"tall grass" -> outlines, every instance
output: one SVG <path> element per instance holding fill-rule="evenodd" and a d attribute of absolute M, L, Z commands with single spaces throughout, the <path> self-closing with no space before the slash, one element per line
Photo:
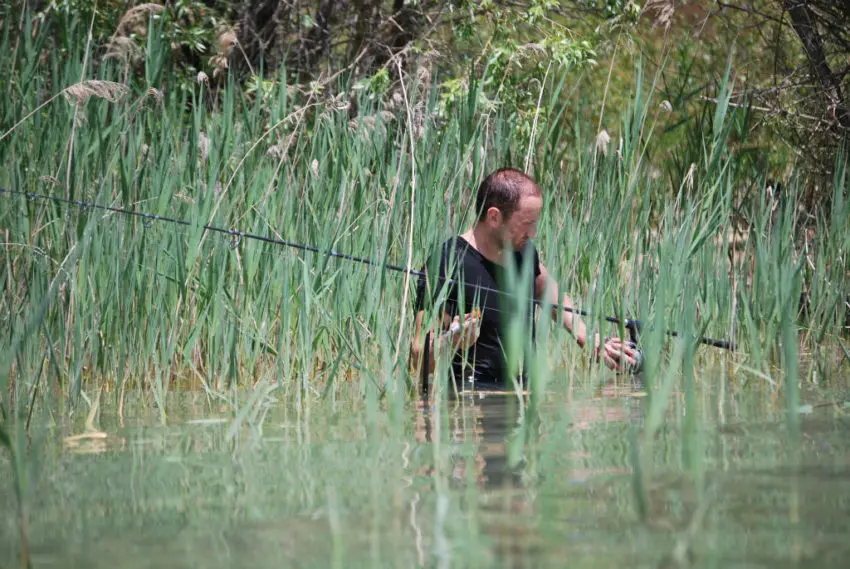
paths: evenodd
<path fill-rule="evenodd" d="M 164 47 L 150 40 L 143 75 L 105 97 L 90 80 L 122 82 L 126 70 L 108 64 L 85 67 L 84 42 L 69 36 L 62 56 L 41 57 L 47 29 L 33 35 L 27 18 L 21 46 L 13 51 L 8 19 L 0 49 L 15 56 L 0 60 L 0 187 L 113 205 L 190 221 L 189 227 L 6 195 L 0 196 L 3 276 L 0 280 L 0 445 L 11 458 L 26 553 L 27 430 L 34 413 L 49 423 L 80 415 L 95 429 L 100 397 L 116 398 L 120 412 L 127 394 L 152 402 L 164 423 L 172 391 L 196 389 L 233 416 L 225 438 L 238 446 L 243 425 L 260 430 L 271 402 L 288 401 L 305 425 L 316 406 L 365 403 L 370 438 L 380 438 L 385 419 L 403 433 L 404 406 L 418 379 L 409 374 L 407 357 L 412 325 L 413 281 L 391 271 L 252 240 L 239 241 L 202 230 L 205 223 L 384 261 L 421 267 L 429 253 L 469 223 L 474 189 L 488 171 L 507 164 L 523 168 L 528 150 L 509 114 L 479 107 L 476 91 L 441 113 L 437 87 L 412 81 L 405 84 L 406 108 L 387 111 L 379 101 L 363 98 L 355 121 L 337 101 L 318 94 L 295 95 L 283 72 L 267 92 L 249 96 L 231 81 L 213 98 L 205 82 L 185 91 L 170 83 Z M 648 484 L 653 446 L 674 408 L 682 413 L 681 462 L 703 500 L 706 440 L 698 420 L 702 387 L 782 391 L 792 434 L 796 432 L 800 382 L 831 382 L 840 357 L 836 340 L 846 334 L 850 200 L 846 196 L 846 156 L 837 156 L 832 198 L 821 210 L 802 216 L 798 196 L 807 180 L 792 177 L 778 197 L 764 191 L 767 173 L 756 170 L 742 148 L 751 125 L 747 111 L 730 108 L 724 82 L 716 99 L 687 125 L 681 148 L 658 148 L 653 134 L 665 127 L 665 107 L 638 65 L 636 88 L 621 116 L 587 117 L 570 71 L 552 75 L 544 91 L 549 120 L 539 124 L 530 164 L 546 200 L 537 245 L 549 270 L 591 316 L 589 333 L 624 334 L 603 320 L 604 314 L 641 318 L 646 418 L 633 428 L 630 445 L 634 502 L 639 518 L 650 520 L 652 507 Z M 509 446 L 509 459 L 534 471 L 541 447 L 539 409 L 546 396 L 604 376 L 563 331 L 540 318 L 536 351 L 518 322 L 509 333 L 508 360 L 528 373 L 532 390 Z M 450 418 L 434 407 L 434 463 L 444 470 Z M 729 337 L 741 347 L 735 354 L 698 345 L 696 336 Z M 437 529 L 447 523 L 448 483 L 437 477 Z M 381 480 L 373 476 L 369 489 L 374 503 L 382 496 Z M 607 146 L 595 130 L 599 123 L 613 136 Z"/>
<path fill-rule="evenodd" d="M 190 220 L 191 228 L 4 195 L 0 217 L 4 229 L 2 301 L 6 338 L 1 381 L 5 400 L 35 405 L 49 393 L 72 407 L 102 389 L 119 399 L 132 390 L 150 397 L 163 412 L 171 389 L 199 388 L 212 398 L 236 404 L 232 387 L 268 384 L 306 413 L 318 396 L 335 400 L 346 392 L 360 393 L 373 407 L 389 392 L 403 400 L 415 380 L 407 375 L 407 355 L 411 314 L 413 283 L 385 270 L 253 241 L 238 241 L 202 231 L 207 223 L 395 263 L 421 266 L 427 253 L 467 224 L 474 188 L 487 171 L 506 164 L 523 166 L 527 147 L 515 143 L 510 117 L 478 108 L 475 93 L 440 116 L 436 88 L 412 82 L 405 86 L 411 112 L 381 113 L 381 104 L 363 100 L 358 122 L 321 95 L 293 99 L 284 73 L 262 97 L 251 98 L 230 81 L 214 103 L 204 82 L 189 92 L 170 85 L 162 47 L 150 40 L 144 76 L 130 82 L 130 93 L 118 100 L 58 98 L 27 116 L 55 94 L 79 82 L 86 54 L 71 40 L 66 55 L 39 62 L 41 35 L 26 36 L 15 60 L 0 66 L 6 96 L 1 101 L 0 184 L 11 189 L 64 196 Z M 653 135 L 664 121 L 664 108 L 637 68 L 639 88 L 621 117 L 605 116 L 602 122 L 615 135 L 606 150 L 594 143 L 596 117 L 575 116 L 574 99 L 563 98 L 569 73 L 554 77 L 547 87 L 550 122 L 540 124 L 532 171 L 545 190 L 545 208 L 538 244 L 550 272 L 592 313 L 591 332 L 618 333 L 600 318 L 606 314 L 639 316 L 645 323 L 646 381 L 654 421 L 660 421 L 682 358 L 686 356 L 685 378 L 710 359 L 729 362 L 733 381 L 771 381 L 785 345 L 803 328 L 802 349 L 814 355 L 812 371 L 829 369 L 833 352 L 823 349 L 845 324 L 848 240 L 845 157 L 839 155 L 830 209 L 816 214 L 811 235 L 803 234 L 795 196 L 803 180 L 791 180 L 777 201 L 765 195 L 763 173 L 748 171 L 747 162 L 729 142 L 746 140 L 747 113 L 727 107 L 728 91 L 688 126 L 687 144 L 670 152 L 652 148 Z M 563 389 L 566 377 L 586 360 L 562 333 L 553 330 L 544 359 L 536 365 L 549 389 Z M 735 356 L 693 344 L 692 335 L 731 336 L 742 348 Z M 124 70 L 103 63 L 85 79 L 120 81 Z M 677 327 L 684 337 L 673 343 L 662 331 Z M 8 29 L 1 48 L 11 53 Z M 650 154 L 670 157 L 652 164 Z"/>

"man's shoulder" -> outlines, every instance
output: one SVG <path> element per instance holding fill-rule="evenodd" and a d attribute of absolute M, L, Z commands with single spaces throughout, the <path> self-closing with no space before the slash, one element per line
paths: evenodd
<path fill-rule="evenodd" d="M 426 264 L 427 270 L 437 270 L 438 265 L 440 273 L 446 273 L 456 271 L 459 266 L 463 266 L 474 259 L 474 254 L 471 258 L 470 255 L 474 250 L 460 235 L 455 235 L 444 240 L 428 254 Z"/>
<path fill-rule="evenodd" d="M 470 245 L 459 235 L 455 235 L 444 240 L 440 245 L 438 249 L 439 253 L 442 258 L 447 258 L 450 256 L 463 256 L 467 251 Z"/>

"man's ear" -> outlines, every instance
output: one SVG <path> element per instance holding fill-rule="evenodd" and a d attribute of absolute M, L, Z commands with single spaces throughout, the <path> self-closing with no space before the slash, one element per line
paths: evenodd
<path fill-rule="evenodd" d="M 496 226 L 500 226 L 503 221 L 503 216 L 502 211 L 495 207 L 490 207 L 487 211 L 487 215 L 486 217 L 489 224 Z"/>

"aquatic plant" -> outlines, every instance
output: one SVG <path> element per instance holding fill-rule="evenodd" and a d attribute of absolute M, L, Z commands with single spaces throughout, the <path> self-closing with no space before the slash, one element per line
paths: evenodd
<path fill-rule="evenodd" d="M 513 147 L 512 125 L 494 109 L 478 109 L 475 91 L 440 116 L 435 88 L 406 83 L 404 104 L 388 112 L 379 102 L 364 103 L 354 121 L 338 97 L 292 96 L 282 73 L 263 99 L 250 99 L 232 85 L 224 91 L 221 108 L 210 109 L 204 81 L 191 93 L 169 89 L 154 41 L 147 53 L 148 83 L 115 84 L 120 71 L 104 64 L 90 77 L 86 52 L 74 51 L 48 69 L 38 62 L 38 34 L 0 68 L 11 94 L 0 101 L 3 124 L 0 182 L 5 187 L 128 208 L 190 221 L 190 228 L 4 195 L 1 219 L 6 232 L 2 302 L 8 321 L 4 376 L 20 401 L 34 393 L 34 377 L 73 402 L 102 388 L 120 398 L 130 388 L 151 396 L 161 408 L 171 388 L 195 386 L 226 400 L 228 387 L 272 380 L 284 394 L 308 405 L 318 394 L 333 398 L 348 389 L 377 396 L 406 391 L 412 380 L 406 375 L 413 281 L 377 269 L 273 245 L 215 236 L 201 229 L 207 223 L 419 268 L 428 252 L 468 221 L 472 192 L 483 172 L 503 164 L 527 165 L 543 186 L 546 204 L 538 241 L 546 263 L 591 314 L 643 318 L 648 391 L 664 399 L 671 386 L 660 379 L 674 345 L 662 330 L 730 337 L 740 343 L 742 356 L 701 348 L 691 355 L 698 362 L 719 358 L 729 361 L 741 382 L 773 375 L 781 349 L 795 334 L 783 336 L 783 321 L 806 330 L 801 347 L 814 353 L 806 378 L 820 378 L 836 359 L 828 347 L 846 319 L 846 213 L 844 156 L 839 156 L 832 203 L 802 219 L 794 199 L 803 180 L 790 179 L 779 196 L 765 190 L 763 173 L 748 171 L 746 158 L 734 148 L 747 138 L 747 111 L 728 107 L 728 93 L 721 85 L 717 103 L 692 122 L 689 147 L 677 149 L 677 161 L 690 163 L 686 171 L 651 162 L 652 140 L 667 111 L 640 70 L 630 106 L 621 118 L 603 117 L 605 132 L 593 135 L 596 118 L 570 118 L 572 100 L 562 96 L 567 75 L 553 77 L 541 92 L 550 117 L 530 149 Z M 556 332 L 546 360 L 584 361 L 568 339 Z M 589 319 L 593 332 L 617 333 L 600 318 Z M 24 327 L 36 310 L 44 310 L 43 325 Z"/>

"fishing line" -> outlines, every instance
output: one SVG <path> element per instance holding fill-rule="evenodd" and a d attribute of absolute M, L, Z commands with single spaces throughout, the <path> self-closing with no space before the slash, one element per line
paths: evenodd
<path fill-rule="evenodd" d="M 371 259 L 338 252 L 332 249 L 324 251 L 307 245 L 276 238 L 208 225 L 202 225 L 204 230 L 218 233 L 229 236 L 237 240 L 248 239 L 346 260 L 428 279 L 426 272 L 389 263 L 381 263 Z M 144 226 L 148 228 L 158 221 L 189 227 L 197 227 L 190 221 L 79 200 L 66 199 L 61 197 L 0 188 L 0 194 L 24 196 L 32 202 L 37 199 L 62 203 L 85 210 L 101 210 L 141 218 Z M 604 316 L 607 322 L 624 326 L 633 336 L 633 341 L 644 326 L 639 320 Z M 590 318 L 590 314 L 586 311 L 536 299 L 530 299 L 533 304 L 542 307 L 547 304 L 551 309 L 563 311 Z M 732 351 L 737 349 L 735 344 L 729 340 L 723 340 L 701 337 L 696 339 L 700 343 Z M 511 296 L 509 293 L 483 286 L 471 285 L 476 290 L 493 294 Z M 454 286 L 461 284 L 457 280 L 446 277 L 438 276 L 437 280 Z M 666 334 L 673 337 L 679 337 L 679 332 L 667 330 Z"/>

